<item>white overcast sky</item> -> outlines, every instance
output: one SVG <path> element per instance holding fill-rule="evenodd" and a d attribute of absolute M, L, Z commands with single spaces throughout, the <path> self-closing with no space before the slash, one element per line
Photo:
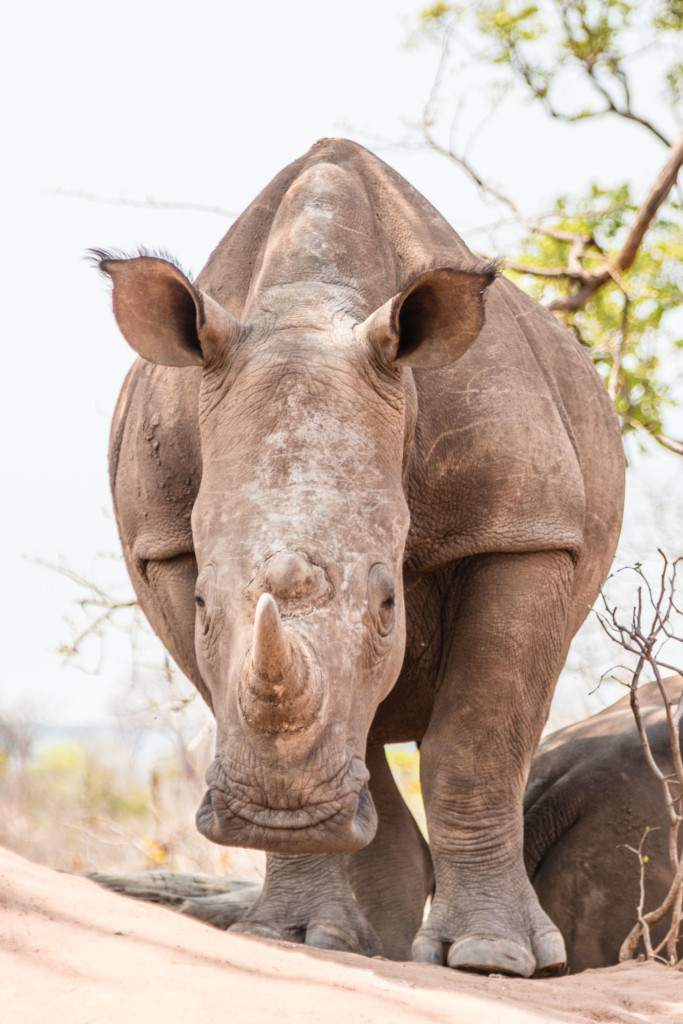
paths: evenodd
<path fill-rule="evenodd" d="M 140 244 L 167 248 L 196 273 L 230 224 L 215 214 L 103 204 L 57 195 L 59 189 L 103 197 L 212 204 L 240 212 L 275 174 L 322 136 L 346 135 L 368 145 L 405 136 L 405 121 L 418 118 L 434 70 L 434 52 L 403 48 L 420 0 L 346 0 L 342 5 L 310 0 L 244 2 L 128 0 L 111 3 L 26 1 L 4 13 L 0 58 L 3 155 L 0 174 L 2 289 L 2 546 L 0 708 L 27 704 L 42 721 L 105 721 L 111 699 L 129 672 L 127 646 L 109 642 L 100 675 L 86 676 L 61 662 L 54 649 L 71 637 L 63 619 L 80 593 L 73 584 L 36 565 L 33 560 L 62 561 L 78 572 L 105 580 L 122 577 L 118 567 L 95 558 L 118 547 L 109 509 L 106 456 L 109 422 L 120 385 L 133 356 L 115 328 L 104 283 L 82 258 L 88 246 L 132 248 Z M 608 180 L 616 163 L 642 193 L 664 157 L 644 132 L 619 129 L 605 121 L 568 131 L 512 97 L 488 125 L 471 154 L 481 168 L 508 188 L 527 212 L 543 211 L 556 193 L 579 191 L 592 176 Z M 485 239 L 473 231 L 501 215 L 438 156 L 389 147 L 376 150 L 425 194 L 476 249 Z M 631 526 L 625 554 L 646 558 L 671 528 L 670 500 L 658 514 L 638 495 L 643 488 L 681 499 L 682 461 L 667 455 L 651 460 L 633 483 Z M 478 91 L 481 81 L 474 67 L 456 88 Z"/>

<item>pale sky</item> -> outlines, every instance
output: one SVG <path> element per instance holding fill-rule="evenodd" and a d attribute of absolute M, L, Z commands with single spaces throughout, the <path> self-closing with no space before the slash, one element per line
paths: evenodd
<path fill-rule="evenodd" d="M 28 702 L 42 721 L 106 721 L 110 701 L 129 673 L 128 646 L 110 639 L 99 675 L 88 676 L 61 664 L 55 648 L 71 638 L 63 619 L 80 593 L 73 584 L 35 565 L 31 560 L 62 561 L 81 574 L 119 582 L 122 594 L 130 592 L 118 563 L 98 561 L 95 555 L 118 550 L 109 501 L 106 458 L 109 423 L 120 385 L 133 356 L 115 327 L 104 282 L 81 258 L 88 246 L 130 249 L 140 244 L 168 249 L 196 274 L 230 223 L 216 214 L 101 204 L 57 195 L 58 190 L 80 191 L 101 197 L 210 204 L 240 212 L 275 174 L 322 136 L 346 135 L 374 149 L 426 195 L 475 248 L 485 246 L 487 237 L 473 230 L 498 219 L 502 212 L 481 200 L 472 186 L 438 156 L 375 143 L 405 137 L 405 123 L 418 118 L 435 68 L 435 54 L 429 50 L 409 51 L 402 47 L 420 0 L 350 0 L 334 5 L 312 0 L 186 3 L 120 0 L 114 5 L 46 1 L 14 5 L 3 18 L 0 82 L 4 99 L 2 180 L 3 390 L 1 403 L 3 500 L 1 708 Z M 591 177 L 608 176 L 617 162 L 642 191 L 654 177 L 664 155 L 645 133 L 623 131 L 605 121 L 567 131 L 512 97 L 486 127 L 471 154 L 478 165 L 506 186 L 529 214 L 546 208 L 554 194 L 580 190 Z M 683 499 L 683 462 L 674 455 L 653 458 L 633 483 L 626 555 L 645 561 L 673 528 L 667 509 L 655 515 L 639 495 L 643 488 Z M 482 77 L 474 68 L 457 83 L 463 97 L 480 91 Z M 683 437 L 681 417 L 668 428 Z M 582 693 L 569 700 L 583 708 Z"/>

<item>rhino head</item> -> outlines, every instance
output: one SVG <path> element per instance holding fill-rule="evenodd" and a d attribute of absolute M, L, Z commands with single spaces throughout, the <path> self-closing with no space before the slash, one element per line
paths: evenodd
<path fill-rule="evenodd" d="M 196 591 L 196 658 L 211 698 L 217 722 L 217 754 L 207 773 L 208 791 L 196 817 L 199 830 L 214 842 L 294 853 L 352 851 L 369 843 L 377 825 L 364 760 L 367 737 L 376 709 L 396 681 L 402 665 L 406 637 L 402 568 L 410 517 L 403 487 L 416 443 L 417 392 L 410 368 L 435 369 L 456 360 L 475 341 L 483 322 L 483 294 L 494 273 L 443 268 L 421 273 L 372 313 L 358 316 L 359 300 L 352 288 L 309 281 L 256 287 L 238 320 L 167 260 L 144 256 L 129 259 L 102 258 L 101 267 L 112 278 L 114 311 L 123 335 L 144 359 L 167 366 L 203 368 L 198 408 L 203 476 L 192 514 L 192 532 L 198 568 Z"/>

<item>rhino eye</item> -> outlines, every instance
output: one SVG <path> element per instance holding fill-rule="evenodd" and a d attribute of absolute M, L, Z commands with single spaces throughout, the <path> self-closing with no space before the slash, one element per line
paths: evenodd
<path fill-rule="evenodd" d="M 214 565 L 206 565 L 197 579 L 194 603 L 197 610 L 197 622 L 202 633 L 206 634 L 208 630 L 211 616 L 209 611 L 214 609 L 215 603 L 216 575 Z"/>
<path fill-rule="evenodd" d="M 194 598 L 194 603 L 197 610 L 197 621 L 199 628 L 204 635 L 208 632 L 209 622 L 209 617 L 207 613 L 205 599 L 197 593 Z"/>
<path fill-rule="evenodd" d="M 375 627 L 381 635 L 387 635 L 393 628 L 395 616 L 395 586 L 393 576 L 385 565 L 375 563 L 370 570 L 368 582 L 368 605 Z"/>

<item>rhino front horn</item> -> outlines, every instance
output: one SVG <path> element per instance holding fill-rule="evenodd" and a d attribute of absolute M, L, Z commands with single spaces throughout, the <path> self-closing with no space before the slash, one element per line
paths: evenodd
<path fill-rule="evenodd" d="M 270 593 L 261 594 L 256 608 L 252 648 L 239 686 L 239 702 L 242 713 L 248 725 L 255 731 L 276 734 L 299 732 L 311 725 L 318 715 L 322 704 L 322 690 L 319 671 L 302 638 L 283 625 L 275 600 Z"/>
<path fill-rule="evenodd" d="M 265 592 L 259 599 L 255 613 L 254 632 L 251 663 L 254 673 L 259 677 L 273 684 L 281 683 L 292 663 L 292 650 L 285 633 L 276 603 L 271 594 Z"/>

